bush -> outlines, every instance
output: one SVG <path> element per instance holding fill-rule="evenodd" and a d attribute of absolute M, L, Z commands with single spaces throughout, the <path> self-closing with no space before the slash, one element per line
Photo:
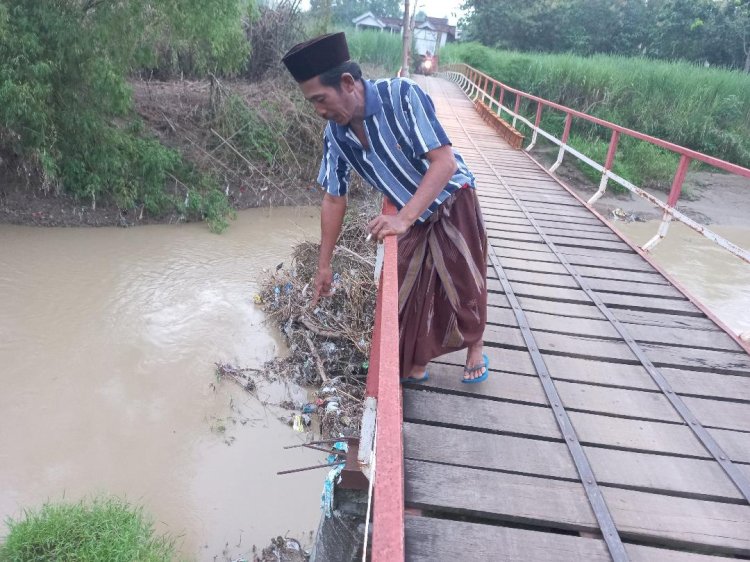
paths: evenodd
<path fill-rule="evenodd" d="M 4 562 L 64 562 L 68 561 L 109 562 L 155 562 L 168 561 L 174 558 L 174 541 L 168 538 L 155 536 L 153 526 L 143 513 L 142 508 L 135 508 L 118 499 L 108 498 L 73 504 L 46 504 L 37 511 L 27 511 L 21 521 L 8 520 L 9 533 L 4 544 L 0 546 L 0 559 Z"/>

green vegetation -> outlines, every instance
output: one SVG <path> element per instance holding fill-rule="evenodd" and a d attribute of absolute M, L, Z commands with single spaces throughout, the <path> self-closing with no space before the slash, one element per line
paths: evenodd
<path fill-rule="evenodd" d="M 346 29 L 346 34 L 350 52 L 352 59 L 361 63 L 370 64 L 382 67 L 391 73 L 395 74 L 401 66 L 402 56 L 402 37 L 398 34 L 365 30 Z"/>
<path fill-rule="evenodd" d="M 403 17 L 403 11 L 402 2 L 399 0 L 310 0 L 310 12 L 326 20 L 327 24 L 334 23 L 338 25 L 349 26 L 352 24 L 352 19 L 357 17 L 367 12 L 371 12 L 378 17 Z"/>
<path fill-rule="evenodd" d="M 132 113 L 132 96 L 126 78 L 133 69 L 153 67 L 168 57 L 196 72 L 234 72 L 241 69 L 248 57 L 248 44 L 242 28 L 242 15 L 249 3 L 245 0 L 196 0 L 153 3 L 146 0 L 123 2 L 87 0 L 74 2 L 6 0 L 0 5 L 0 68 L 0 151 L 40 177 L 46 190 L 64 190 L 93 206 L 101 199 L 113 200 L 122 209 L 141 207 L 154 214 L 172 209 L 208 219 L 213 228 L 221 229 L 228 207 L 215 181 L 196 172 L 176 151 L 169 149 L 144 133 L 141 123 Z"/>
<path fill-rule="evenodd" d="M 0 559 L 4 562 L 68 562 L 79 561 L 102 562 L 160 562 L 174 559 L 174 544 L 171 539 L 155 536 L 153 526 L 143 513 L 142 508 L 135 508 L 117 499 L 107 498 L 72 504 L 45 504 L 39 511 L 28 511 L 23 519 L 18 521 L 8 520 L 9 533 L 4 543 L 0 547 Z"/>
<path fill-rule="evenodd" d="M 491 47 L 524 51 L 557 52 L 571 52 L 584 55 L 599 53 L 646 56 L 668 60 L 679 59 L 741 69 L 750 73 L 750 0 L 604 0 L 467 0 L 464 5 L 469 14 L 464 22 L 465 39 L 477 41 Z"/>
<path fill-rule="evenodd" d="M 735 71 L 703 68 L 689 63 L 655 61 L 642 58 L 600 55 L 583 57 L 567 54 L 535 54 L 496 50 L 473 43 L 448 45 L 441 52 L 441 63 L 464 62 L 483 71 L 508 85 L 636 130 L 745 166 L 750 166 L 750 75 Z M 634 139 L 622 138 L 618 150 L 615 171 L 637 184 L 668 185 L 676 167 L 677 159 L 660 149 Z M 570 144 L 601 163 L 605 159 L 610 133 L 603 128 L 574 120 Z M 562 133 L 564 115 L 549 110 L 543 114 L 542 127 L 558 136 Z M 525 115 L 533 121 L 535 107 L 522 107 Z M 514 100 L 510 95 L 504 104 L 512 106 Z"/>

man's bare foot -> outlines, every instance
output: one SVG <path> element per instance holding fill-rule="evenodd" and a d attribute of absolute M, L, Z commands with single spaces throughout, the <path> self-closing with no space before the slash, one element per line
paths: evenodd
<path fill-rule="evenodd" d="M 426 365 L 414 365 L 407 376 L 401 379 L 403 383 L 404 382 L 422 382 L 428 378 L 427 367 Z"/>
<path fill-rule="evenodd" d="M 481 340 L 467 349 L 467 357 L 464 370 L 464 380 L 470 380 L 478 378 L 484 375 L 486 371 L 483 355 L 483 342 Z"/>

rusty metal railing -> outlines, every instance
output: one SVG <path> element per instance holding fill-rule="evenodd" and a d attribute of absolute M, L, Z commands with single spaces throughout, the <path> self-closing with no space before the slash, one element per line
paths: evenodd
<path fill-rule="evenodd" d="M 561 164 L 567 152 L 602 174 L 597 192 L 588 200 L 589 204 L 596 202 L 605 192 L 609 179 L 661 209 L 663 216 L 657 234 L 642 246 L 642 250 L 651 250 L 666 236 L 671 220 L 676 219 L 746 262 L 750 264 L 750 251 L 738 246 L 685 215 L 676 208 L 691 161 L 697 161 L 739 176 L 750 178 L 750 169 L 746 168 L 610 122 L 544 99 L 511 87 L 464 63 L 446 66 L 442 74 L 459 85 L 472 100 L 480 99 L 500 116 L 504 112 L 511 116 L 513 128 L 519 120 L 531 129 L 532 137 L 529 144 L 524 150 L 529 151 L 534 147 L 540 135 L 559 147 L 557 159 L 548 169 L 553 173 Z M 681 156 L 666 203 L 628 181 L 612 171 L 619 141 L 622 134 L 654 145 Z M 604 164 L 600 164 L 575 149 L 568 144 L 572 122 L 575 117 L 606 128 L 611 131 L 610 143 Z M 558 138 L 540 127 L 543 109 L 549 108 L 566 114 L 562 137 Z M 518 112 L 522 98 L 536 103 L 536 113 L 533 123 Z M 511 109 L 503 104 L 506 93 L 515 94 L 515 108 Z"/>
<path fill-rule="evenodd" d="M 394 235 L 384 238 L 383 260 L 376 305 L 375 321 L 371 347 L 360 446 L 359 460 L 362 470 L 374 484 L 371 556 L 371 562 L 402 562 L 404 558 L 404 472 L 402 426 L 402 397 L 400 385 L 399 358 L 397 239 Z M 383 206 L 383 214 L 396 214 L 396 208 L 386 200 Z"/>

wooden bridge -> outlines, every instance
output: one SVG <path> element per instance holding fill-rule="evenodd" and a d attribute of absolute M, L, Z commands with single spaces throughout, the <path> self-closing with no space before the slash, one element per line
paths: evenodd
<path fill-rule="evenodd" d="M 690 562 L 750 557 L 750 356 L 746 347 L 650 260 L 646 254 L 622 238 L 609 224 L 524 152 L 512 149 L 481 117 L 460 87 L 439 77 L 420 80 L 435 102 L 440 120 L 476 177 L 491 248 L 488 266 L 489 306 L 485 343 L 492 368 L 487 383 L 461 385 L 464 352 L 439 357 L 430 366 L 430 382 L 397 386 L 397 352 L 393 348 L 395 306 L 386 295 L 394 290 L 395 241 L 389 242 L 379 303 L 368 394 L 377 404 L 376 458 L 359 457 L 375 472 L 372 560 L 380 562 L 482 560 L 554 561 L 615 560 Z"/>

